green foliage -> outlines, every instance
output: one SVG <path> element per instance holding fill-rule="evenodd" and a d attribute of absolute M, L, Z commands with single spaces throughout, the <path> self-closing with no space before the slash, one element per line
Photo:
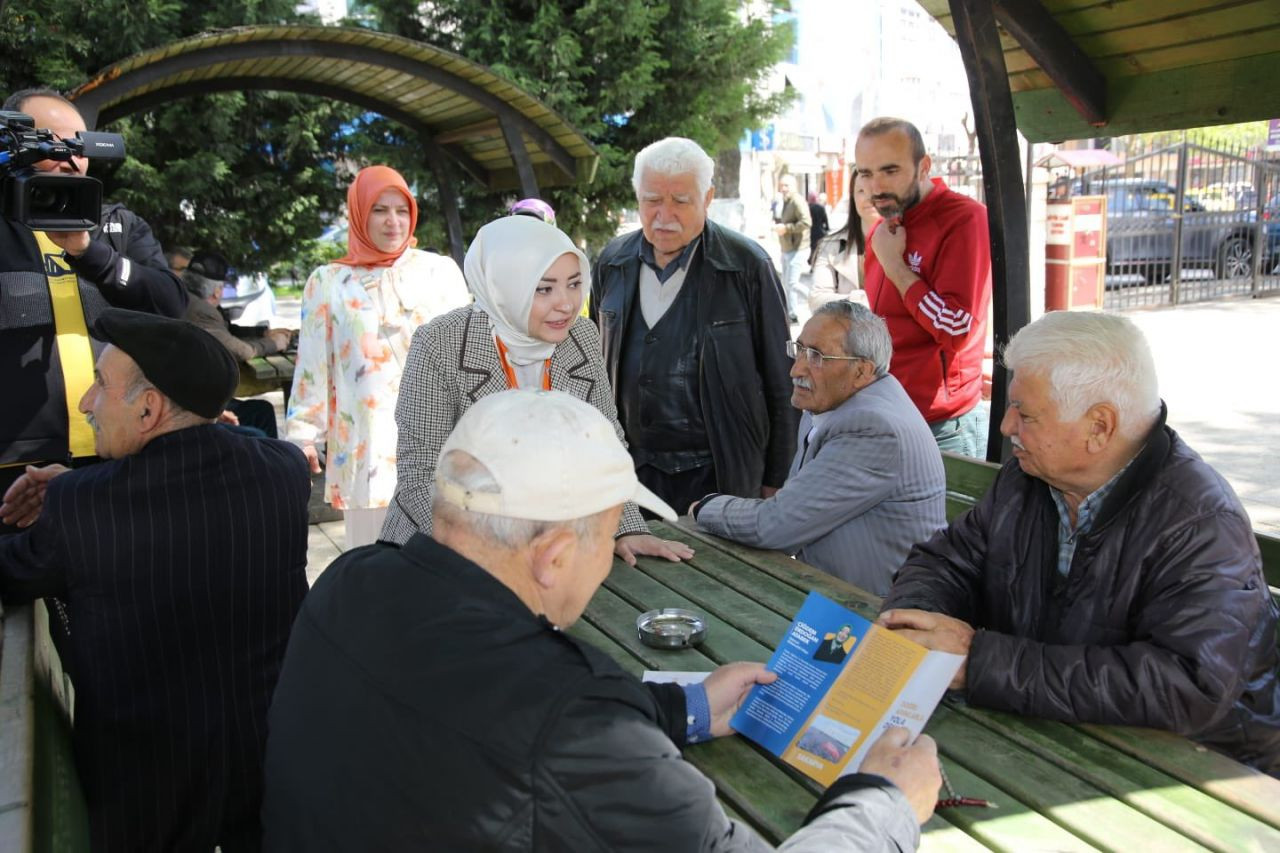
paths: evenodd
<path fill-rule="evenodd" d="M 1211 147 L 1247 149 L 1265 145 L 1268 133 L 1268 122 L 1264 121 L 1249 122 L 1173 131 L 1161 131 L 1138 134 L 1116 140 L 1112 147 L 1116 150 L 1127 150 L 1131 147 L 1129 140 L 1137 140 L 1148 148 L 1174 145 L 1186 139 Z"/>
<path fill-rule="evenodd" d="M 330 263 L 343 256 L 347 250 L 345 244 L 332 241 L 312 238 L 299 243 L 289 257 L 272 265 L 267 273 L 273 285 L 289 282 L 295 287 L 301 287 L 312 270 Z"/>
<path fill-rule="evenodd" d="M 370 0 L 354 11 L 379 29 L 432 43 L 485 65 L 533 93 L 580 130 L 596 145 L 601 157 L 595 180 L 591 185 L 546 191 L 562 228 L 598 248 L 614 233 L 620 212 L 635 203 L 630 179 L 632 157 L 643 146 L 671 134 L 692 137 L 711 153 L 736 146 L 744 131 L 760 126 L 784 108 L 788 95 L 762 96 L 760 82 L 791 46 L 793 32 L 766 19 L 747 16 L 740 0 L 682 0 L 664 3 L 651 0 L 563 0 L 559 3 L 512 0 L 478 3 L 467 0 L 441 0 L 425 4 L 409 0 Z M 464 224 L 468 234 L 503 208 L 506 200 L 461 180 Z M 393 164 L 421 178 L 423 185 L 432 183 L 415 154 Z"/>
<path fill-rule="evenodd" d="M 563 228 L 597 248 L 613 234 L 622 209 L 635 205 L 630 183 L 631 158 L 644 145 L 671 134 L 693 137 L 711 153 L 736 146 L 744 131 L 759 126 L 785 106 L 785 96 L 762 96 L 760 82 L 791 46 L 792 30 L 746 13 L 741 0 L 493 0 L 371 0 L 352 6 L 352 22 L 432 43 L 492 68 L 540 98 L 586 134 L 602 157 L 591 185 L 546 191 Z M 218 249 L 243 271 L 303 269 L 323 254 L 313 239 L 344 204 L 348 168 L 382 161 L 401 170 L 418 194 L 422 210 L 417 235 L 422 247 L 447 249 L 435 178 L 426 167 L 419 140 L 401 126 L 343 103 L 287 93 L 236 92 L 189 98 L 134 115 L 108 129 L 124 133 L 129 159 L 116 169 L 94 166 L 107 198 L 123 201 L 149 221 L 165 245 Z M 133 54 L 208 30 L 250 24 L 298 22 L 293 0 L 98 0 L 73 4 L 54 0 L 4 0 L 0 10 L 0 94 L 37 84 L 69 91 L 109 65 Z M 490 193 L 460 171 L 452 170 L 467 235 L 502 211 L 516 195 Z"/>
<path fill-rule="evenodd" d="M 334 173 L 333 163 L 347 154 L 342 128 L 358 111 L 344 104 L 284 92 L 206 94 L 133 115 L 108 129 L 124 134 L 129 159 L 115 168 L 96 164 L 90 173 L 104 182 L 104 197 L 123 202 L 148 220 L 164 245 L 217 249 L 242 271 L 258 271 L 294 255 L 299 244 L 315 236 L 345 200 L 345 182 Z M 0 19 L 0 94 L 41 84 L 69 91 L 103 68 L 140 51 L 215 28 L 296 20 L 292 0 L 224 0 L 210 3 L 189 3 L 176 0 L 95 0 L 91 3 L 69 3 L 52 0 L 6 0 Z"/>

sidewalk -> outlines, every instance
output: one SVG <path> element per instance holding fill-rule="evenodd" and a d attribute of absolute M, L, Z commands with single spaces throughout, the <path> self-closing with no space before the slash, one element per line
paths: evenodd
<path fill-rule="evenodd" d="M 1230 301 L 1124 312 L 1146 335 L 1154 353 L 1160 380 L 1161 394 L 1169 408 L 1169 424 L 1229 482 L 1240 497 L 1257 530 L 1280 536 L 1280 394 L 1274 377 L 1280 363 L 1280 299 Z M 280 299 L 277 314 L 284 326 L 297 326 L 299 300 Z M 278 392 L 274 396 L 278 411 L 282 403 Z M 801 328 L 793 325 L 793 335 Z"/>
<path fill-rule="evenodd" d="M 1280 347 L 1280 298 L 1218 302 L 1169 308 L 1125 312 L 1145 333 L 1155 356 L 1162 395 L 1169 408 L 1168 422 L 1184 440 L 1230 482 L 1247 509 L 1256 530 L 1280 536 L 1280 399 L 1275 378 Z"/>

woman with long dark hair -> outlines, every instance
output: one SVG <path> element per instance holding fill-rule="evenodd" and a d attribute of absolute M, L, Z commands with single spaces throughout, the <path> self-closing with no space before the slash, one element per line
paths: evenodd
<path fill-rule="evenodd" d="M 862 282 L 862 270 L 868 236 L 879 215 L 871 201 L 869 190 L 855 168 L 851 174 L 848 199 L 849 215 L 845 226 L 827 237 L 818 246 L 812 269 L 812 283 L 809 299 L 809 308 L 814 311 L 824 303 L 843 299 L 867 304 Z"/>

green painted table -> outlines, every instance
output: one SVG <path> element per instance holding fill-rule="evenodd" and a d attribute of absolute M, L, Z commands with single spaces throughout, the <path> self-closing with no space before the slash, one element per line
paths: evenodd
<path fill-rule="evenodd" d="M 926 730 L 937 739 L 945 770 L 960 795 L 990 799 L 999 809 L 958 808 L 939 812 L 924 828 L 922 850 L 1183 850 L 1280 851 L 1280 782 L 1175 735 L 1136 728 L 1064 724 L 982 710 L 949 701 L 938 709 Z M 655 524 L 655 533 L 689 543 L 698 553 L 688 565 L 643 558 L 635 569 L 616 560 L 611 574 L 572 633 L 609 652 L 624 668 L 639 675 L 644 669 L 707 670 L 734 660 L 766 660 L 808 592 L 815 589 L 871 619 L 878 610 L 875 596 L 782 555 L 734 545 L 683 525 Z M 776 843 L 797 828 L 821 789 L 738 735 L 688 747 L 684 756 L 713 780 L 727 809 Z M 709 616 L 708 638 L 698 650 L 660 651 L 641 645 L 635 636 L 635 616 L 651 608 L 689 606 Z"/>
<path fill-rule="evenodd" d="M 285 407 L 287 409 L 295 367 L 296 353 L 284 353 L 265 356 L 260 356 L 239 364 L 240 375 L 235 397 L 249 397 L 279 389 L 283 392 Z"/>

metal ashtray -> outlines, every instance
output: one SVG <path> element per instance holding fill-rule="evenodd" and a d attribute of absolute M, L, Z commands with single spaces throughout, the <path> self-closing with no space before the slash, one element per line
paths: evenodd
<path fill-rule="evenodd" d="M 651 647 L 669 649 L 680 649 L 696 646 L 704 640 L 707 630 L 707 625 L 704 617 L 690 610 L 677 608 L 666 608 L 647 612 L 638 617 L 636 623 L 637 635 L 641 642 Z"/>

